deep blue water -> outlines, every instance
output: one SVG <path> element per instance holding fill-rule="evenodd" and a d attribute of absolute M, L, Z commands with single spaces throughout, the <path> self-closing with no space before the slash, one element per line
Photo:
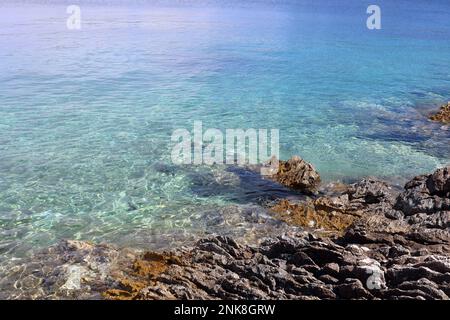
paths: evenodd
<path fill-rule="evenodd" d="M 450 161 L 450 131 L 445 127 L 429 122 L 426 117 L 429 111 L 450 98 L 450 1 L 375 1 L 382 9 L 382 30 L 366 29 L 366 1 L 322 1 L 231 3 L 212 2 L 181 6 L 162 4 L 94 5 L 81 1 L 82 30 L 66 29 L 66 6 L 50 2 L 39 4 L 9 1 L 0 5 L 0 252 L 13 256 L 69 238 L 111 242 L 121 245 L 145 246 L 152 241 L 170 241 L 174 232 L 185 234 L 219 231 L 241 225 L 241 220 L 219 218 L 205 223 L 210 212 L 229 210 L 239 214 L 242 206 L 255 203 L 273 188 L 244 173 L 219 167 L 178 167 L 170 163 L 171 133 L 176 128 L 192 129 L 193 121 L 202 120 L 205 128 L 276 128 L 280 130 L 281 158 L 298 154 L 314 164 L 326 181 L 341 180 L 348 181 L 371 175 L 401 183 L 414 175 L 430 171 Z"/>

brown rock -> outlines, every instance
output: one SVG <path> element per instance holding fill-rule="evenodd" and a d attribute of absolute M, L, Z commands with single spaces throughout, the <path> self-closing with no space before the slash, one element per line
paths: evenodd
<path fill-rule="evenodd" d="M 279 165 L 278 172 L 271 177 L 281 184 L 287 187 L 298 190 L 308 193 L 312 193 L 316 192 L 319 185 L 321 181 L 319 173 L 315 169 L 311 164 L 305 161 L 301 158 L 297 156 L 293 156 L 292 158 L 287 161 L 279 161 Z M 278 160 L 274 158 L 270 160 L 269 165 L 274 161 L 278 161 Z"/>
<path fill-rule="evenodd" d="M 366 290 L 360 280 L 356 279 L 346 279 L 344 284 L 338 285 L 335 290 L 339 298 L 344 299 L 372 299 L 373 297 L 370 292 Z"/>
<path fill-rule="evenodd" d="M 446 104 L 442 105 L 440 109 L 437 113 L 430 116 L 429 119 L 447 124 L 450 123 L 450 102 L 449 102 Z"/>
<path fill-rule="evenodd" d="M 339 233 L 345 231 L 353 222 L 358 215 L 356 212 L 345 212 L 345 205 L 340 199 L 327 198 L 323 198 L 319 198 L 314 201 L 310 201 L 305 203 L 290 203 L 288 200 L 284 199 L 274 205 L 271 209 L 275 216 L 289 224 L 312 229 L 321 229 L 325 231 L 337 232 Z"/>

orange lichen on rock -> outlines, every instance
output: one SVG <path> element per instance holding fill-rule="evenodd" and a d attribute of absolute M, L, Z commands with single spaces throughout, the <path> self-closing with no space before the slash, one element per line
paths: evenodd
<path fill-rule="evenodd" d="M 359 217 L 359 213 L 346 210 L 344 202 L 335 200 L 339 198 L 331 198 L 323 197 L 315 200 L 311 200 L 303 203 L 290 203 L 288 200 L 284 199 L 271 208 L 278 218 L 289 224 L 314 229 L 323 229 L 324 231 L 328 231 L 340 233 L 344 231 Z"/>
<path fill-rule="evenodd" d="M 104 298 L 112 300 L 132 300 L 136 298 L 140 291 L 148 285 L 146 281 L 140 281 L 125 277 L 117 279 L 119 289 L 110 289 L 104 292 L 103 295 Z"/>
<path fill-rule="evenodd" d="M 161 254 L 153 252 L 146 252 L 141 259 L 137 259 L 133 264 L 132 268 L 136 275 L 142 277 L 146 277 L 149 279 L 153 279 L 166 270 L 168 266 L 168 262 L 169 258 Z"/>
<path fill-rule="evenodd" d="M 446 104 L 442 105 L 440 109 L 437 113 L 430 116 L 429 119 L 435 121 L 441 122 L 446 124 L 450 123 L 450 102 L 449 102 Z"/>
<path fill-rule="evenodd" d="M 154 252 L 145 252 L 142 256 L 134 261 L 131 266 L 131 269 L 128 275 L 117 279 L 117 288 L 107 290 L 102 294 L 106 299 L 119 300 L 128 300 L 139 299 L 139 293 L 146 287 L 153 285 L 158 276 L 165 272 L 171 264 L 181 264 L 181 260 L 177 257 Z"/>

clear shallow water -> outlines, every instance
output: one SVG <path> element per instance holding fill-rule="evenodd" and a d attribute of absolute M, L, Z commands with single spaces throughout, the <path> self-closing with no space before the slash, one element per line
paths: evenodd
<path fill-rule="evenodd" d="M 450 162 L 450 131 L 426 120 L 427 111 L 450 97 L 450 4 L 446 1 L 425 2 L 377 1 L 382 9 L 382 31 L 370 31 L 365 27 L 366 7 L 361 1 L 336 2 L 316 1 L 308 4 L 271 6 L 262 4 L 170 7 L 156 6 L 82 5 L 82 31 L 66 30 L 66 6 L 2 4 L 0 9 L 0 251 L 4 257 L 16 257 L 66 238 L 102 241 L 134 246 L 163 246 L 197 233 L 239 231 L 245 235 L 247 224 L 260 209 L 254 204 L 274 192 L 287 192 L 244 172 L 218 167 L 178 167 L 170 164 L 171 134 L 176 127 L 192 130 L 193 120 L 202 120 L 205 128 L 279 128 L 282 159 L 297 153 L 314 164 L 326 180 L 351 180 L 370 175 L 401 182 L 410 177 Z M 245 209 L 252 213 L 238 218 Z"/>

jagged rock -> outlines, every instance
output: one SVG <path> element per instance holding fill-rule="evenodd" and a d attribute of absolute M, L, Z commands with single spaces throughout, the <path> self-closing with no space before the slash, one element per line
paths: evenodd
<path fill-rule="evenodd" d="M 343 235 L 341 240 L 348 243 L 410 246 L 414 249 L 428 245 L 446 245 L 450 243 L 450 234 L 448 228 L 450 224 L 450 210 L 444 210 L 427 213 L 411 213 L 398 203 L 411 194 L 413 198 L 425 195 L 427 201 L 433 201 L 433 210 L 445 208 L 444 204 L 450 201 L 447 196 L 449 176 L 448 168 L 443 168 L 430 175 L 416 177 L 410 182 L 406 184 L 406 190 L 401 194 L 394 188 L 383 182 L 373 179 L 365 179 L 343 189 L 342 194 L 336 194 L 332 196 L 320 196 L 315 199 L 293 202 L 283 199 L 270 208 L 276 217 L 294 226 L 299 226 L 318 232 L 322 235 L 335 236 Z M 437 247 L 433 247 L 434 253 L 443 251 Z M 418 210 L 419 206 L 413 204 L 414 209 Z M 421 187 L 419 196 L 416 190 Z M 437 202 L 432 197 L 439 198 Z M 407 188 L 415 189 L 411 191 Z"/>
<path fill-rule="evenodd" d="M 373 298 L 369 291 L 366 290 L 360 280 L 356 279 L 352 279 L 348 278 L 350 279 L 345 279 L 345 283 L 338 285 L 335 289 L 335 290 L 338 296 L 343 299 L 369 299 Z"/>
<path fill-rule="evenodd" d="M 342 263 L 344 259 L 343 255 L 340 252 L 329 246 L 308 246 L 301 251 L 305 253 L 317 264 L 322 267 L 326 264 L 331 263 Z"/>
<path fill-rule="evenodd" d="M 416 225 L 420 225 L 432 229 L 446 229 L 450 227 L 450 211 L 442 211 L 432 214 L 416 214 L 408 217 L 407 220 L 409 224 Z"/>
<path fill-rule="evenodd" d="M 450 211 L 450 166 L 436 170 L 433 174 L 417 176 L 405 185 L 405 191 L 398 196 L 395 206 L 395 209 L 401 210 L 404 214 L 408 216 L 420 213 L 433 214 L 442 211 Z"/>
<path fill-rule="evenodd" d="M 401 257 L 409 256 L 416 263 L 402 267 L 392 262 L 391 258 L 385 257 L 379 260 L 372 259 L 373 250 L 356 245 L 342 247 L 330 241 L 318 238 L 312 239 L 308 234 L 295 233 L 269 239 L 257 248 L 238 245 L 232 247 L 236 250 L 235 255 L 229 255 L 226 250 L 228 239 L 221 237 L 204 238 L 196 245 L 183 253 L 184 257 L 167 269 L 138 293 L 137 297 L 147 299 L 174 297 L 178 299 L 192 299 L 196 298 L 209 299 L 305 299 L 373 299 L 377 298 L 396 299 L 410 298 L 423 299 L 448 299 L 447 294 L 439 287 L 450 281 L 446 273 L 449 266 L 438 256 L 411 257 L 409 251 L 402 251 Z M 213 243 L 222 249 L 212 253 L 204 251 L 206 243 Z M 425 277 L 429 279 L 414 284 L 410 281 L 419 280 Z M 388 275 L 385 281 L 385 269 Z"/>
<path fill-rule="evenodd" d="M 391 219 L 396 220 L 401 219 L 403 215 L 401 212 L 396 211 L 393 207 L 398 191 L 384 182 L 371 178 L 369 179 L 364 179 L 349 186 L 347 192 L 349 198 L 349 202 L 347 210 L 355 211 L 359 211 L 369 215 L 378 214 L 383 215 Z"/>
<path fill-rule="evenodd" d="M 385 201 L 393 202 L 393 193 L 392 188 L 385 182 L 374 179 L 362 179 L 364 180 L 349 186 L 348 193 L 350 201 L 355 200 L 359 200 L 367 204 L 379 203 Z"/>
<path fill-rule="evenodd" d="M 332 262 L 334 263 L 329 263 L 323 266 L 322 271 L 329 275 L 336 276 L 339 274 L 340 270 L 339 264 Z"/>
<path fill-rule="evenodd" d="M 396 245 L 392 247 L 389 250 L 388 256 L 391 258 L 396 258 L 404 255 L 408 255 L 410 254 L 410 250 L 400 245 Z"/>
<path fill-rule="evenodd" d="M 432 175 L 428 177 L 427 181 L 426 181 L 429 192 L 433 195 L 439 195 L 444 198 L 445 196 L 449 197 L 450 187 L 450 166 L 448 167 L 441 168 L 435 171 Z"/>
<path fill-rule="evenodd" d="M 388 210 L 384 213 L 385 217 L 394 220 L 398 220 L 403 218 L 404 216 L 402 212 L 397 210 L 391 209 L 393 210 Z"/>
<path fill-rule="evenodd" d="M 293 156 L 292 158 L 287 161 L 278 160 L 274 158 L 270 160 L 269 165 L 274 161 L 278 161 L 278 172 L 271 177 L 281 184 L 290 188 L 294 189 L 299 190 L 306 193 L 312 193 L 316 192 L 319 185 L 321 181 L 319 173 L 315 169 L 312 165 L 301 158 L 297 156 Z"/>
<path fill-rule="evenodd" d="M 23 286 L 47 288 L 33 297 L 48 297 L 52 289 L 55 298 L 70 298 L 82 293 L 82 297 L 99 298 L 101 291 L 106 299 L 395 299 L 448 299 L 450 278 L 450 261 L 448 255 L 435 255 L 425 250 L 415 252 L 399 246 L 370 248 L 355 244 L 340 246 L 333 241 L 303 232 L 291 232 L 275 238 L 269 238 L 257 246 L 241 245 L 230 238 L 218 236 L 201 239 L 193 246 L 180 248 L 165 252 L 123 253 L 117 249 L 80 242 L 73 244 L 65 242 L 41 255 L 40 264 L 54 263 L 50 258 L 58 253 L 56 262 L 65 268 L 56 268 L 61 272 L 52 272 L 52 277 L 44 277 L 33 270 L 21 270 Z M 80 287 L 70 286 L 71 275 L 62 270 L 69 266 L 79 266 L 85 274 Z"/>
<path fill-rule="evenodd" d="M 446 104 L 442 105 L 440 109 L 437 113 L 432 115 L 429 117 L 431 120 L 440 122 L 445 123 L 445 124 L 450 123 L 450 102 L 449 102 Z"/>
<path fill-rule="evenodd" d="M 439 283 L 445 281 L 450 281 L 450 274 L 442 274 L 438 272 L 422 266 L 417 266 L 414 265 L 410 266 L 395 266 L 389 269 L 387 273 L 388 281 L 392 284 L 399 284 L 406 281 L 414 281 L 418 280 L 422 278 L 426 278 L 434 282 L 438 282 Z"/>
<path fill-rule="evenodd" d="M 443 291 L 439 289 L 438 285 L 429 280 L 425 278 L 423 278 L 416 281 L 410 281 L 404 282 L 397 287 L 401 290 L 413 291 L 417 290 L 423 292 L 426 296 L 425 298 L 431 299 L 448 300 L 449 298 Z"/>
<path fill-rule="evenodd" d="M 319 280 L 327 284 L 331 284 L 333 285 L 339 283 L 339 281 L 338 279 L 327 274 L 326 274 L 318 277 Z"/>

